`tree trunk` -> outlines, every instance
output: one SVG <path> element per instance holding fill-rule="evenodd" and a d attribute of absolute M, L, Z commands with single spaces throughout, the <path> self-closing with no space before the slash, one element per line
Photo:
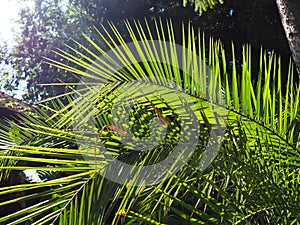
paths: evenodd
<path fill-rule="evenodd" d="M 292 55 L 299 77 L 300 79 L 300 4 L 299 0 L 276 0 L 276 1 L 281 18 L 282 24 L 284 28 L 289 45 L 290 49 L 291 49 Z"/>

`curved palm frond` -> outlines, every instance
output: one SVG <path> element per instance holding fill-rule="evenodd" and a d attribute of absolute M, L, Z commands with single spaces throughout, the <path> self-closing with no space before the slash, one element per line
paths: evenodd
<path fill-rule="evenodd" d="M 52 99 L 52 108 L 44 106 L 34 115 L 22 116 L 23 123 L 5 127 L 1 132 L 1 173 L 17 170 L 55 171 L 61 174 L 43 182 L 0 187 L 1 207 L 15 206 L 19 202 L 24 202 L 21 208 L 1 216 L 0 223 L 12 224 L 136 224 L 293 224 L 300 220 L 298 213 L 299 206 L 299 100 L 300 88 L 294 86 L 292 65 L 287 73 L 288 81 L 286 87 L 281 84 L 280 58 L 273 54 L 269 56 L 262 52 L 260 58 L 260 67 L 255 84 L 251 67 L 251 50 L 249 46 L 243 47 L 241 73 L 239 75 L 232 47 L 233 59 L 227 59 L 221 42 L 210 39 L 207 54 L 204 38 L 200 31 L 195 31 L 190 25 L 182 27 L 180 52 L 176 46 L 176 36 L 171 22 L 154 21 L 153 26 L 148 22 L 143 23 L 136 21 L 133 25 L 126 21 L 127 31 L 132 43 L 128 44 L 113 23 L 97 31 L 101 40 L 110 50 L 109 54 L 85 34 L 87 45 L 78 43 L 79 50 L 66 46 L 74 53 L 58 50 L 57 54 L 69 61 L 72 66 L 48 59 L 48 63 L 82 76 L 84 80 L 70 93 L 66 94 L 70 103 L 64 106 L 59 99 Z M 135 185 L 136 179 L 127 184 L 119 184 L 107 179 L 110 160 L 115 159 L 135 166 L 154 164 L 161 161 L 171 155 L 183 134 L 186 141 L 191 140 L 192 131 L 194 123 L 199 130 L 195 151 L 179 170 L 169 169 L 165 179 L 151 185 Z M 216 144 L 209 141 L 211 133 L 217 129 L 221 122 L 225 121 L 221 150 L 208 167 L 201 167 L 207 146 Z M 150 142 L 162 144 L 153 149 L 146 139 L 154 133 Z M 137 152 L 136 145 L 137 140 L 142 140 L 141 145 L 145 150 Z M 130 106 L 128 112 L 121 107 L 111 108 L 115 106 L 125 106 Z M 130 139 L 126 138 L 129 132 L 136 134 Z M 154 125 L 150 121 L 156 118 L 159 122 Z M 232 67 L 228 70 L 228 61 L 232 61 Z M 121 167 L 115 174 L 121 174 Z M 106 147 L 101 152 L 99 146 Z M 191 146 L 186 144 L 184 150 Z M 179 160 L 173 162 L 175 167 Z M 145 59 L 138 62 L 137 58 Z"/>

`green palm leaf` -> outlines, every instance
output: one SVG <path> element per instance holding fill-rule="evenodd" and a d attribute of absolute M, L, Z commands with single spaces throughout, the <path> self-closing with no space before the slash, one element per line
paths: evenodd
<path fill-rule="evenodd" d="M 124 21 L 132 44 L 128 44 L 114 24 L 97 31 L 101 40 L 110 50 L 109 54 L 93 40 L 85 35 L 87 45 L 78 43 L 78 49 L 67 46 L 68 51 L 57 50 L 57 54 L 69 61 L 68 65 L 48 59 L 48 63 L 81 76 L 83 81 L 65 96 L 70 100 L 68 105 L 63 104 L 58 97 L 50 100 L 52 107 L 40 105 L 34 115 L 24 115 L 21 123 L 5 127 L 0 131 L 1 161 L 1 176 L 3 180 L 12 170 L 22 171 L 27 169 L 59 173 L 57 177 L 51 175 L 48 181 L 0 187 L 1 207 L 7 207 L 24 201 L 23 208 L 0 216 L 0 223 L 11 224 L 114 224 L 292 224 L 299 222 L 299 142 L 299 85 L 294 86 L 292 65 L 287 73 L 288 81 L 286 87 L 281 84 L 280 58 L 273 54 L 269 56 L 262 52 L 260 58 L 260 67 L 256 83 L 252 82 L 254 74 L 251 70 L 251 50 L 249 46 L 243 47 L 241 75 L 237 72 L 233 48 L 233 59 L 227 59 L 222 44 L 211 39 L 207 49 L 202 33 L 189 26 L 182 26 L 182 45 L 176 48 L 177 37 L 170 21 L 165 24 L 161 21 L 128 23 Z M 188 161 L 175 160 L 164 175 L 165 179 L 151 185 L 142 185 L 138 179 L 139 171 L 134 171 L 131 183 L 119 184 L 108 179 L 110 160 L 115 159 L 136 166 L 154 164 L 172 155 L 184 134 L 185 141 L 193 140 L 191 124 L 196 124 L 199 129 L 195 150 Z M 227 121 L 222 128 L 222 145 L 218 155 L 204 167 L 202 158 L 210 156 L 205 153 L 206 146 L 218 144 L 209 141 L 210 133 L 218 130 L 223 121 Z M 130 107 L 129 113 L 121 107 L 112 108 L 118 101 L 122 103 L 123 98 Z M 230 73 L 225 65 L 231 60 L 233 64 Z M 141 140 L 142 151 L 137 151 L 137 140 Z M 149 143 L 163 143 L 153 149 Z M 133 132 L 132 140 L 127 138 L 128 132 Z M 179 170 L 174 169 L 178 163 L 183 163 Z M 157 119 L 157 124 L 150 124 L 152 119 Z M 186 144 L 184 150 L 188 150 L 191 145 Z M 120 167 L 115 175 L 122 172 Z M 118 120 L 113 121 L 115 114 Z M 122 119 L 129 116 L 128 121 Z"/>
<path fill-rule="evenodd" d="M 219 3 L 223 3 L 223 0 L 183 0 L 183 5 L 186 6 L 188 2 L 192 5 L 194 5 L 195 9 L 195 11 L 199 11 L 200 13 L 200 14 L 204 11 L 205 11 L 209 8 L 213 8 L 213 6 Z"/>

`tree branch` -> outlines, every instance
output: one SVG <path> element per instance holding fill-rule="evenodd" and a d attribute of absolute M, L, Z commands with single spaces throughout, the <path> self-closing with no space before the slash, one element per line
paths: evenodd
<path fill-rule="evenodd" d="M 283 27 L 285 31 L 286 35 L 292 55 L 294 61 L 296 66 L 299 77 L 300 79 L 300 21 L 300 5 L 298 1 L 299 0 L 276 0 L 277 6 L 280 14 Z"/>

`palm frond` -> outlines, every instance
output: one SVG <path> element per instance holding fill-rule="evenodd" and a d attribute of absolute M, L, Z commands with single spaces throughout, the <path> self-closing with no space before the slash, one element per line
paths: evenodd
<path fill-rule="evenodd" d="M 51 99 L 53 108 L 41 106 L 34 116 L 24 115 L 20 124 L 11 124 L 0 131 L 1 161 L 1 172 L 15 170 L 55 171 L 60 173 L 62 177 L 54 177 L 42 182 L 0 187 L 1 207 L 15 206 L 20 201 L 24 202 L 22 208 L 0 216 L 0 223 L 11 224 L 116 224 L 132 224 L 136 223 L 159 224 L 289 224 L 299 222 L 299 134 L 299 85 L 294 85 L 292 64 L 286 73 L 288 77 L 287 86 L 281 84 L 281 69 L 279 57 L 261 52 L 259 71 L 255 84 L 252 67 L 250 46 L 243 46 L 241 74 L 238 74 L 234 50 L 232 46 L 233 58 L 227 59 L 221 42 L 211 39 L 206 47 L 203 34 L 189 25 L 183 25 L 181 33 L 182 45 L 176 45 L 177 36 L 171 21 L 133 22 L 124 21 L 132 43 L 127 43 L 116 26 L 112 23 L 98 31 L 99 39 L 108 46 L 108 52 L 101 48 L 95 41 L 85 35 L 87 45 L 78 42 L 78 50 L 67 46 L 70 51 L 57 50 L 57 54 L 68 61 L 72 66 L 48 59 L 48 63 L 81 76 L 82 82 L 66 95 L 70 103 L 65 105 L 58 99 Z M 121 167 L 111 172 L 111 162 L 115 159 L 138 168 L 157 163 L 172 155 L 182 138 L 184 142 L 182 154 L 194 146 L 195 151 L 184 160 L 180 160 L 181 154 L 161 176 L 165 179 L 153 176 L 152 183 L 147 185 L 139 177 L 140 170 L 125 171 L 132 176 L 131 180 L 122 180 L 120 174 L 126 176 Z M 218 136 L 212 143 L 210 134 L 219 131 Z M 219 145 L 221 150 L 214 155 L 213 148 Z M 109 174 L 113 174 L 116 179 L 108 180 Z M 228 60 L 233 62 L 232 68 L 228 68 Z M 206 157 L 211 158 L 207 163 L 202 159 Z"/>

